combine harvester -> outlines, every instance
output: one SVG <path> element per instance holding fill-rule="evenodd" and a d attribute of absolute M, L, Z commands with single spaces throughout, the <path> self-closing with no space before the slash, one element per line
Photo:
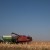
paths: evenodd
<path fill-rule="evenodd" d="M 19 35 L 15 33 L 11 33 L 11 35 L 4 35 L 2 36 L 2 40 L 0 40 L 0 44 L 2 42 L 7 43 L 5 42 L 12 43 L 26 43 L 27 42 L 28 43 L 32 41 L 32 37 L 23 35 Z"/>

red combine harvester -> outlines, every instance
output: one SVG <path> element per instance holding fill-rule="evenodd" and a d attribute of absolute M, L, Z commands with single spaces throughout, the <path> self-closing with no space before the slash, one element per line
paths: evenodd
<path fill-rule="evenodd" d="M 26 43 L 27 42 L 28 43 L 32 41 L 32 37 L 23 35 L 19 35 L 15 33 L 11 33 L 11 35 L 4 35 L 2 36 L 2 40 L 0 40 L 2 42 L 9 42 L 12 43 L 10 42 L 17 43 Z"/>
<path fill-rule="evenodd" d="M 13 37 L 12 35 L 13 38 L 11 39 L 13 40 L 14 37 L 15 41 L 13 42 L 19 43 L 23 43 L 27 42 L 27 43 L 32 41 L 32 37 L 23 35 L 19 35 L 14 33 L 12 33 Z M 14 36 L 15 34 L 17 36 Z M 14 35 L 13 35 L 13 34 L 14 34 Z"/>

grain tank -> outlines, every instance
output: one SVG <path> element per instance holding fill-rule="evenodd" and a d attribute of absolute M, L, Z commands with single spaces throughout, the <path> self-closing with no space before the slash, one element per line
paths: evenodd
<path fill-rule="evenodd" d="M 11 42 L 12 40 L 12 36 L 10 35 L 3 35 L 3 37 L 2 37 L 5 42 Z"/>

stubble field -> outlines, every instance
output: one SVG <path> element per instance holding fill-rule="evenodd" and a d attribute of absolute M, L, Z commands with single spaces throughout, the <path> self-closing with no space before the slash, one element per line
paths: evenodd
<path fill-rule="evenodd" d="M 32 42 L 28 44 L 27 43 L 23 44 L 7 44 L 1 43 L 0 46 L 0 50 L 50 50 L 50 42 Z"/>

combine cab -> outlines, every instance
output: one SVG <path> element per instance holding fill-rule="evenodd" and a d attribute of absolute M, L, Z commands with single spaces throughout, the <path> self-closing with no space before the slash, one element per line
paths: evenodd
<path fill-rule="evenodd" d="M 5 35 L 2 37 L 4 42 L 8 42 L 19 43 L 31 42 L 32 41 L 32 37 L 23 35 L 19 35 L 15 33 L 11 33 L 11 35 Z"/>

